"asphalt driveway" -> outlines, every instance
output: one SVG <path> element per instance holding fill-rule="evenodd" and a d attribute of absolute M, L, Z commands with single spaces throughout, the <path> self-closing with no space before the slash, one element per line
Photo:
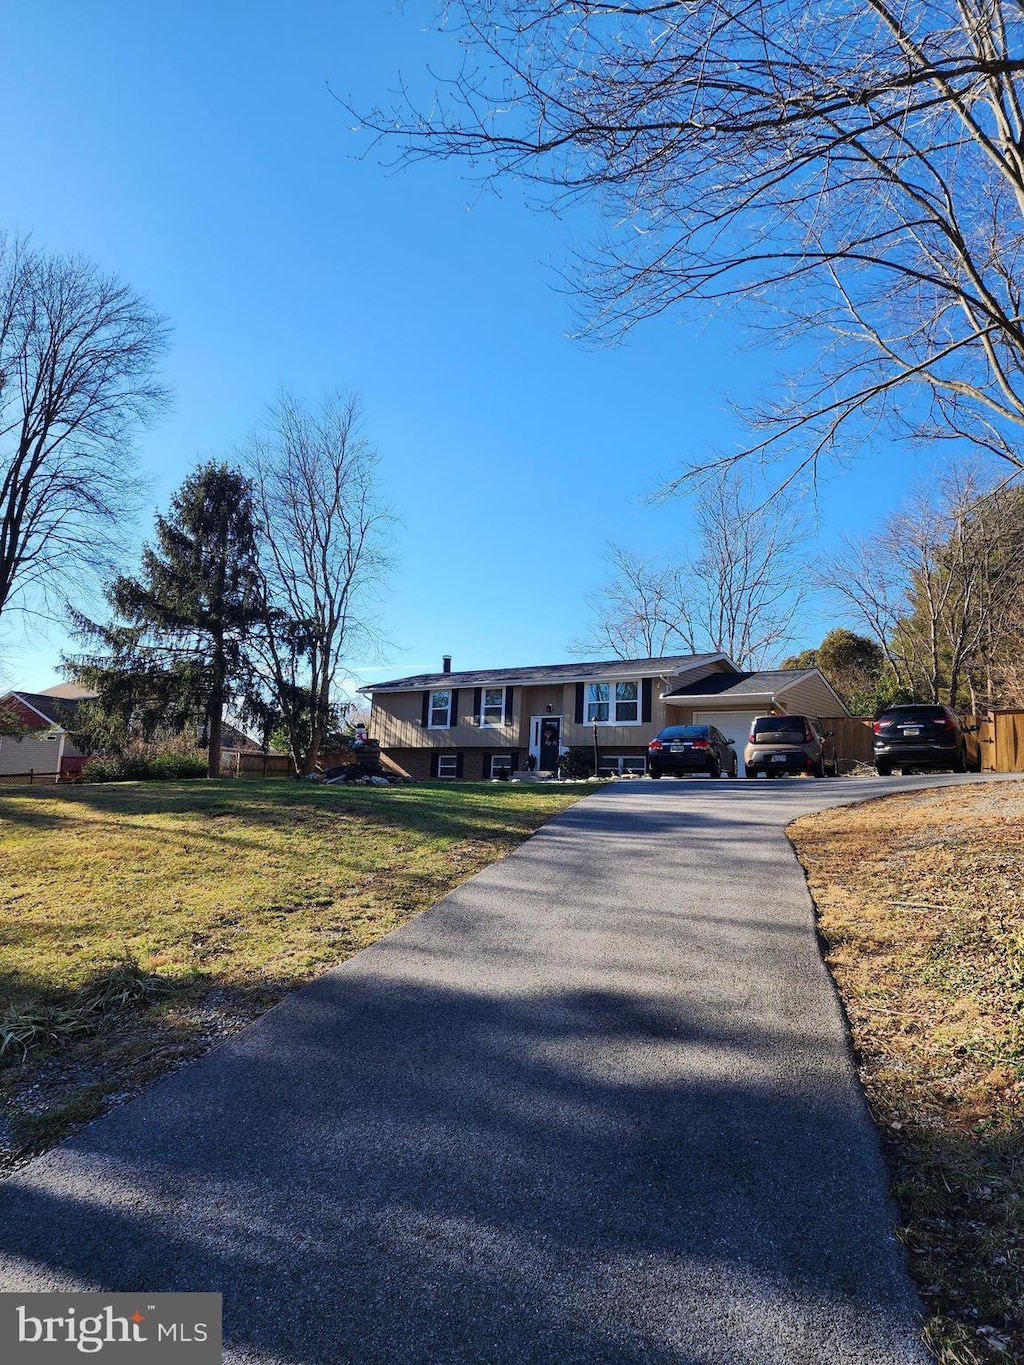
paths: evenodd
<path fill-rule="evenodd" d="M 799 813 L 909 785 L 906 781 L 623 782 L 594 794 L 402 930 L 285 1001 L 253 1026 L 0 1185 L 0 1289 L 214 1290 L 224 1292 L 226 1361 L 336 1365 L 546 1362 L 556 1365 L 909 1365 L 929 1359 L 918 1341 L 917 1307 L 892 1230 L 878 1145 L 855 1078 L 840 1009 L 817 948 L 809 894 L 782 828 Z"/>

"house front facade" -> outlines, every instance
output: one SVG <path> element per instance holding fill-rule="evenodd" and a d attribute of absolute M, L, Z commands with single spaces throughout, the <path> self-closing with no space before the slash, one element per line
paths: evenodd
<path fill-rule="evenodd" d="M 446 655 L 441 672 L 382 682 L 362 689 L 371 699 L 369 734 L 379 742 L 383 761 L 413 778 L 487 779 L 528 770 L 556 772 L 560 750 L 573 747 L 597 748 L 601 773 L 646 772 L 647 744 L 667 724 L 713 723 L 742 749 L 751 715 L 788 711 L 831 716 L 848 714 L 844 705 L 817 669 L 775 670 L 770 673 L 742 673 L 726 655 L 719 653 L 454 672 Z"/>

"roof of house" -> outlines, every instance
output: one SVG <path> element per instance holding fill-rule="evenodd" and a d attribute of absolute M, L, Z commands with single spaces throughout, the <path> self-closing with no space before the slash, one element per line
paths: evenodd
<path fill-rule="evenodd" d="M 430 688 L 583 681 L 613 677 L 617 680 L 655 675 L 669 677 L 705 663 L 721 661 L 729 668 L 735 667 L 723 653 L 707 653 L 624 660 L 616 659 L 553 665 L 424 674 L 370 684 L 359 690 L 363 693 L 418 690 Z"/>
<path fill-rule="evenodd" d="M 688 684 L 684 684 L 663 694 L 663 698 L 672 701 L 719 701 L 752 704 L 777 702 L 782 705 L 781 696 L 799 683 L 814 683 L 810 696 L 817 696 L 823 706 L 826 698 L 836 706 L 835 715 L 849 715 L 848 708 L 826 676 L 816 667 L 811 668 L 762 670 L 755 672 L 717 673 Z"/>
<path fill-rule="evenodd" d="M 38 716 L 41 722 L 62 728 L 74 713 L 79 701 L 42 694 L 32 693 L 20 690 L 12 690 L 0 697 L 0 702 L 13 701 L 20 704 Z"/>
<path fill-rule="evenodd" d="M 771 696 L 802 679 L 821 675 L 816 668 L 802 669 L 782 669 L 730 674 L 726 673 L 715 674 L 665 692 L 664 697 L 695 696 L 719 696 L 738 699 L 746 697 L 753 699 Z"/>
<path fill-rule="evenodd" d="M 37 695 L 44 697 L 48 697 L 74 701 L 95 699 L 98 695 L 95 691 L 76 682 L 65 682 L 41 690 Z"/>

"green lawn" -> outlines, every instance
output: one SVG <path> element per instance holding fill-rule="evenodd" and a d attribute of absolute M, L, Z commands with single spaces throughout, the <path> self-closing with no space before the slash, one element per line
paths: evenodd
<path fill-rule="evenodd" d="M 546 820 L 587 793 L 588 788 L 509 784 L 434 783 L 384 789 L 329 787 L 281 781 L 161 783 L 0 790 L 0 1013 L 7 1021 L 0 1092 L 7 1104 L 6 1155 L 38 1148 L 102 1109 L 110 1092 L 133 1094 L 149 1077 L 254 1017 L 286 992 L 377 940 L 520 842 Z"/>

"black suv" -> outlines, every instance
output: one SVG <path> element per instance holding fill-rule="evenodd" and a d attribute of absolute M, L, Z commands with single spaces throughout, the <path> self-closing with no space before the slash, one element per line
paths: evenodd
<path fill-rule="evenodd" d="M 950 709 L 940 704 L 908 704 L 889 708 L 874 723 L 873 753 L 876 771 L 881 777 L 890 775 L 895 765 L 904 773 L 913 768 L 948 768 L 955 772 L 965 772 L 967 767 L 966 741 L 960 721 Z"/>

